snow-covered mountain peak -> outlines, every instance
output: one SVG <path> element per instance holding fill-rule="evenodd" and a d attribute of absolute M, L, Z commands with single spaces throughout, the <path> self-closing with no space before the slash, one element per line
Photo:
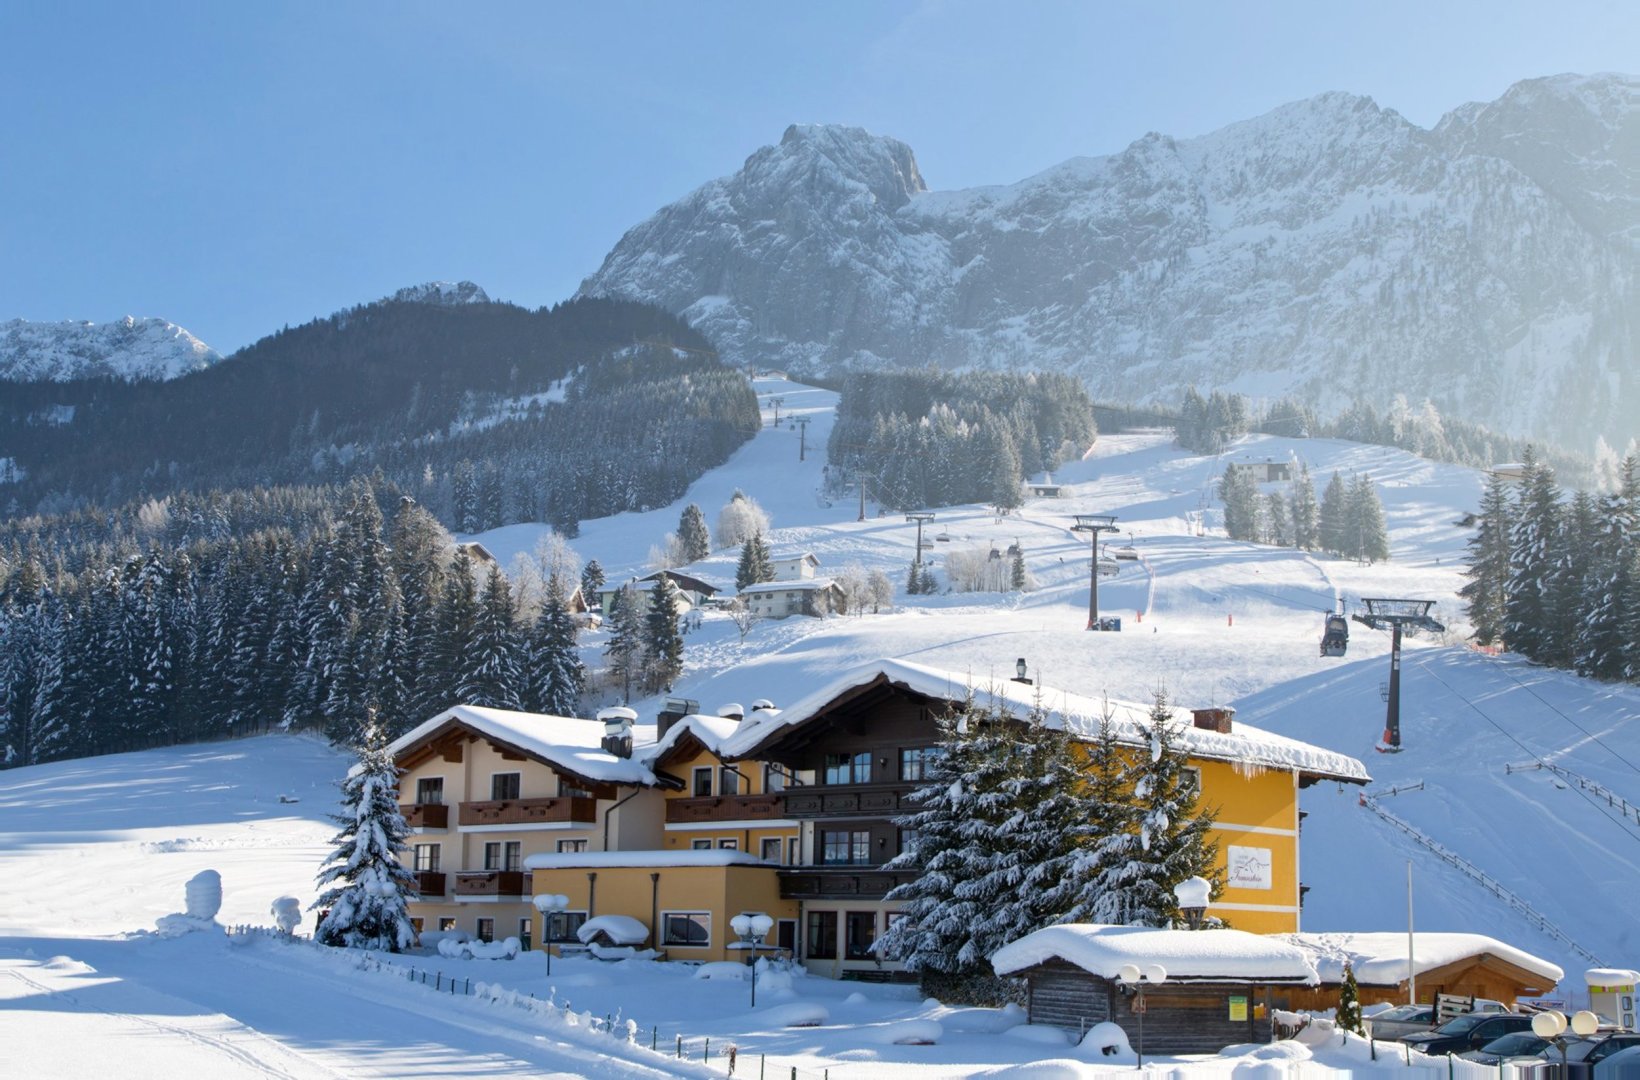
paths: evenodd
<path fill-rule="evenodd" d="M 210 366 L 222 358 L 220 354 L 183 328 L 160 318 L 139 318 L 128 315 L 110 322 L 96 323 L 85 321 L 33 322 L 17 318 L 0 323 L 0 380 L 57 381 L 96 377 L 128 379 L 169 379 Z"/>
<path fill-rule="evenodd" d="M 913 196 L 927 190 L 910 147 L 898 140 L 874 134 L 862 128 L 830 124 L 789 125 L 777 146 L 762 148 L 748 159 L 742 172 L 764 180 L 779 178 L 802 185 L 820 183 L 847 187 L 863 183 L 880 206 L 892 212 L 902 206 Z"/>
<path fill-rule="evenodd" d="M 482 287 L 470 281 L 453 282 L 435 281 L 399 289 L 389 298 L 391 302 L 406 303 L 420 303 L 436 305 L 453 305 L 473 303 L 490 303 L 491 299 Z"/>

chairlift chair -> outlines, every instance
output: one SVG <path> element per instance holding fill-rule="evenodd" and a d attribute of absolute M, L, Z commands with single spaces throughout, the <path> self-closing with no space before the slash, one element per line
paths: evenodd
<path fill-rule="evenodd" d="M 1320 657 L 1342 657 L 1346 653 L 1349 635 L 1348 622 L 1344 615 L 1335 613 L 1327 616 L 1322 640 L 1320 646 Z"/>
<path fill-rule="evenodd" d="M 1105 578 L 1118 576 L 1120 571 L 1120 565 L 1114 558 L 1100 557 L 1097 563 L 1097 573 L 1100 578 Z"/>

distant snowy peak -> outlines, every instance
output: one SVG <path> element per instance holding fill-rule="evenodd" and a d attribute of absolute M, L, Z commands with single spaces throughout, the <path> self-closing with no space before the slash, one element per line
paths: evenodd
<path fill-rule="evenodd" d="M 443 306 L 492 302 L 490 298 L 482 287 L 470 281 L 453 282 L 435 281 L 400 289 L 388 298 L 391 302 L 408 303 L 419 303 Z"/>
<path fill-rule="evenodd" d="M 732 174 L 707 183 L 627 231 L 580 293 L 648 302 L 684 316 L 732 359 L 800 374 L 895 365 L 1063 370 L 1080 378 L 1103 400 L 1174 402 L 1190 383 L 1269 398 L 1292 393 L 1330 413 L 1362 399 L 1382 408 L 1398 393 L 1470 421 L 1591 451 L 1597 434 L 1619 447 L 1640 427 L 1640 80 L 1621 74 L 1528 79 L 1490 103 L 1459 107 L 1429 130 L 1359 94 L 1325 93 L 1191 139 L 1148 133 L 1113 155 L 1074 158 L 1012 184 L 929 192 L 908 145 L 855 127 L 795 125 Z"/>
<path fill-rule="evenodd" d="M 148 379 L 169 379 L 208 367 L 223 357 L 183 328 L 162 319 L 125 317 L 112 322 L 31 322 L 17 318 L 0 324 L 0 381 L 64 381 L 81 378 L 111 377 L 129 380 Z"/>

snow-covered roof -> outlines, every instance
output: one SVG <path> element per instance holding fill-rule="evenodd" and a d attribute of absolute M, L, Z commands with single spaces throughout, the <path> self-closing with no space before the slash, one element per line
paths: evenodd
<path fill-rule="evenodd" d="M 808 579 L 780 580 L 749 585 L 739 590 L 741 596 L 768 592 L 791 591 L 805 591 L 823 589 L 834 587 L 834 581 L 829 578 L 806 578 Z"/>
<path fill-rule="evenodd" d="M 1640 983 L 1640 972 L 1629 969 L 1603 968 L 1589 968 L 1584 973 L 1585 984 L 1591 987 L 1626 986 Z"/>
<path fill-rule="evenodd" d="M 789 551 L 770 555 L 770 562 L 781 562 L 806 561 L 816 566 L 820 565 L 820 559 L 810 551 Z"/>
<path fill-rule="evenodd" d="M 648 939 L 649 930 L 640 920 L 629 916 L 616 914 L 607 914 L 590 918 L 577 929 L 576 936 L 583 943 L 588 943 L 601 932 L 617 946 L 642 944 Z"/>
<path fill-rule="evenodd" d="M 1127 745 L 1148 745 L 1151 706 L 1108 699 L 1086 697 L 1047 687 L 1029 686 L 1008 680 L 978 685 L 970 676 L 899 659 L 882 660 L 845 674 L 774 715 L 757 713 L 745 719 L 739 732 L 723 746 L 729 757 L 746 757 L 779 735 L 809 721 L 850 690 L 866 685 L 879 678 L 928 697 L 961 701 L 972 686 L 982 700 L 993 701 L 1014 716 L 1024 719 L 1039 700 L 1048 713 L 1047 724 L 1085 738 L 1097 735 L 1101 717 L 1108 708 L 1118 740 Z M 1231 734 L 1224 734 L 1195 727 L 1190 709 L 1172 708 L 1173 745 L 1193 756 L 1279 769 L 1294 769 L 1311 776 L 1365 783 L 1371 779 L 1362 763 L 1352 757 L 1259 729 L 1238 719 Z"/>
<path fill-rule="evenodd" d="M 741 723 L 730 718 L 700 714 L 691 714 L 675 722 L 659 741 L 647 746 L 634 749 L 635 756 L 640 756 L 651 769 L 659 762 L 687 735 L 692 736 L 714 754 L 721 754 L 721 746 L 740 729 Z"/>
<path fill-rule="evenodd" d="M 445 709 L 395 740 L 387 748 L 395 758 L 452 724 L 462 725 L 491 740 L 584 779 L 602 783 L 654 785 L 657 779 L 643 760 L 621 758 L 601 748 L 604 726 L 600 721 L 463 705 Z M 634 743 L 654 742 L 654 726 L 642 726 L 634 729 Z"/>
<path fill-rule="evenodd" d="M 1090 924 L 1064 924 L 1041 929 L 1001 948 L 990 959 L 997 974 L 1008 975 L 1058 957 L 1104 979 L 1115 979 L 1123 965 L 1162 965 L 1169 981 L 1249 980 L 1317 984 L 1317 973 L 1305 951 L 1273 937 L 1229 929 L 1193 931 Z"/>
<path fill-rule="evenodd" d="M 711 867 L 734 866 L 769 867 L 774 865 L 743 851 L 721 849 L 691 850 L 647 850 L 567 853 L 544 853 L 526 856 L 524 866 L 530 870 L 623 868 Z"/>
<path fill-rule="evenodd" d="M 1348 960 L 1359 983 L 1377 985 L 1397 985 L 1407 979 L 1408 935 L 1400 932 L 1289 933 L 1276 936 L 1308 953 L 1324 983 L 1342 982 L 1344 961 Z M 1558 966 L 1491 937 L 1475 933 L 1418 932 L 1413 935 L 1414 970 L 1418 974 L 1486 953 L 1557 984 L 1565 974 Z"/>

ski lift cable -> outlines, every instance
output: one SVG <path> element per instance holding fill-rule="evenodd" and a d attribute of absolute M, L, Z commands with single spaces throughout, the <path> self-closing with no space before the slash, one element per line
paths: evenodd
<path fill-rule="evenodd" d="M 1506 668 L 1501 668 L 1507 677 L 1545 706 L 1565 720 L 1584 735 L 1634 771 L 1640 774 L 1640 767 L 1611 747 L 1597 735 L 1591 732 L 1539 694 L 1530 686 L 1519 679 Z"/>
<path fill-rule="evenodd" d="M 1512 734 L 1486 712 L 1428 667 L 1427 662 L 1420 661 L 1417 666 L 1481 717 L 1535 761 L 1546 767 L 1550 764 L 1538 753 Z M 1630 829 L 1626 819 L 1621 819 L 1608 812 L 1607 808 L 1580 788 L 1572 788 L 1597 811 L 1617 825 L 1627 836 L 1640 841 L 1640 835 Z"/>

